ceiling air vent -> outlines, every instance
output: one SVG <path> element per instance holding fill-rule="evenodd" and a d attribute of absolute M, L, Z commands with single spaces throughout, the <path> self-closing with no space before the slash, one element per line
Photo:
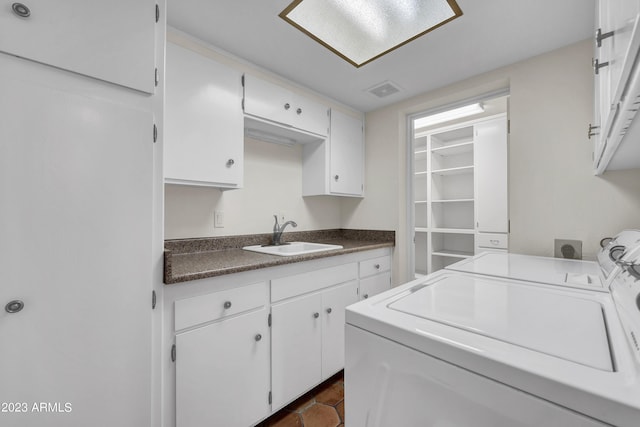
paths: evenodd
<path fill-rule="evenodd" d="M 400 92 L 400 88 L 393 83 L 389 81 L 385 81 L 370 88 L 366 91 L 372 94 L 379 98 L 383 98 L 396 93 Z"/>

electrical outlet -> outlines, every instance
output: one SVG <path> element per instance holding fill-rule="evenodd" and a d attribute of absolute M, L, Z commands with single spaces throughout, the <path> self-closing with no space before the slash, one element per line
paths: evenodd
<path fill-rule="evenodd" d="M 215 211 L 214 214 L 214 228 L 224 228 L 224 212 L 222 211 Z"/>
<path fill-rule="evenodd" d="M 578 240 L 556 239 L 554 241 L 554 255 L 556 258 L 577 259 L 582 259 L 582 241 Z"/>

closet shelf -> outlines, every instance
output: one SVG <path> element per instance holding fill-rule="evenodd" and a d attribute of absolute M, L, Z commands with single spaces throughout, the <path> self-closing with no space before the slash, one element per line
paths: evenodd
<path fill-rule="evenodd" d="M 434 170 L 433 169 L 432 174 L 434 175 L 447 176 L 456 175 L 469 174 L 473 173 L 474 166 L 464 166 L 462 167 L 451 168 Z"/>
<path fill-rule="evenodd" d="M 432 154 L 437 154 L 442 156 L 455 155 L 473 151 L 473 141 L 469 141 L 471 142 L 466 142 L 438 147 L 432 148 L 431 150 Z"/>
<path fill-rule="evenodd" d="M 430 230 L 430 231 L 434 233 L 440 233 L 447 234 L 445 233 L 454 234 L 475 234 L 475 230 L 473 229 L 459 228 L 434 228 Z"/>
<path fill-rule="evenodd" d="M 438 256 L 447 257 L 462 258 L 462 259 L 471 257 L 475 254 L 472 252 L 463 251 L 447 250 L 434 250 L 431 255 Z"/>
<path fill-rule="evenodd" d="M 473 202 L 476 200 L 472 198 L 468 198 L 466 199 L 450 199 L 436 200 L 432 200 L 432 203 L 460 203 Z"/>

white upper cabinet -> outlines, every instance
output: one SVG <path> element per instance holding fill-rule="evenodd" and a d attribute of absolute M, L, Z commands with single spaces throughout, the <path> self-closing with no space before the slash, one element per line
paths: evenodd
<path fill-rule="evenodd" d="M 243 183 L 244 144 L 241 73 L 220 63 L 169 42 L 167 48 L 166 71 L 164 165 L 165 183 L 207 186 L 222 188 L 241 188 Z"/>
<path fill-rule="evenodd" d="M 328 195 L 362 197 L 364 192 L 364 126 L 362 120 L 358 119 L 335 110 L 331 110 L 330 135 L 326 141 L 306 144 L 303 149 L 303 196 Z"/>
<path fill-rule="evenodd" d="M 508 172 L 507 143 L 507 118 L 503 116 L 479 123 L 474 126 L 475 135 L 474 140 L 474 153 L 476 196 L 476 213 L 477 231 L 483 233 L 508 233 Z"/>
<path fill-rule="evenodd" d="M 96 0 L 72 1 L 31 0 L 23 3 L 4 2 L 0 12 L 0 51 L 91 77 L 153 94 L 155 85 L 155 56 L 153 47 L 155 43 L 156 5 L 154 0 L 120 0 L 100 1 Z"/>
<path fill-rule="evenodd" d="M 607 170 L 640 167 L 640 144 L 637 139 L 640 134 L 640 126 L 634 118 L 637 111 L 637 103 L 640 97 L 640 68 L 634 67 L 640 50 L 640 0 L 598 0 L 596 12 L 596 32 L 593 64 L 595 75 L 595 129 L 590 128 L 590 137 L 595 135 L 594 152 L 594 167 L 597 175 Z"/>
<path fill-rule="evenodd" d="M 317 136 L 324 137 L 329 133 L 329 122 L 328 107 L 278 85 L 260 79 L 250 75 L 244 75 L 244 111 L 247 116 L 246 127 L 259 132 L 251 136 L 259 138 L 263 135 L 268 138 L 273 134 L 292 142 L 307 142 L 311 140 L 320 140 Z M 275 128 L 274 125 L 297 130 L 314 135 L 305 135 L 298 132 L 288 132 Z M 265 126 L 265 121 L 274 123 L 270 126 Z"/>

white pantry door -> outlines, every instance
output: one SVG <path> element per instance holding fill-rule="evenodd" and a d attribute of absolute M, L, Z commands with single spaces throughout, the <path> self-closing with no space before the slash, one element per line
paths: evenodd
<path fill-rule="evenodd" d="M 151 250 L 152 234 L 153 120 L 151 112 L 132 107 L 125 89 L 90 81 L 86 78 L 0 53 L 0 402 L 13 403 L 0 413 L 1 427 L 138 427 L 151 426 Z"/>

